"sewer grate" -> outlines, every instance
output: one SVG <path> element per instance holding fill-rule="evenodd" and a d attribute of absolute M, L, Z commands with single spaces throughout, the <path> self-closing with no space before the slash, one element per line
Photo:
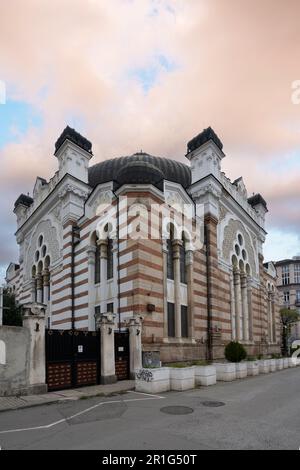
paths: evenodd
<path fill-rule="evenodd" d="M 194 410 L 192 408 L 184 406 L 168 406 L 160 409 L 161 412 L 173 415 L 183 415 L 193 413 Z"/>
<path fill-rule="evenodd" d="M 217 407 L 224 406 L 225 404 L 224 402 L 216 401 L 203 401 L 202 404 L 203 406 L 210 407 Z"/>

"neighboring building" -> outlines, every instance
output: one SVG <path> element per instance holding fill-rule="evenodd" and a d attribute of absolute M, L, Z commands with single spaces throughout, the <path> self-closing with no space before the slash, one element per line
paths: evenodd
<path fill-rule="evenodd" d="M 47 306 L 48 327 L 54 329 L 82 329 L 95 330 L 100 314 L 110 311 L 116 313 L 116 327 L 124 328 L 128 319 L 134 316 L 143 316 L 142 346 L 144 351 L 159 351 L 162 361 L 202 358 L 222 357 L 225 344 L 232 339 L 243 342 L 250 354 L 280 352 L 280 330 L 275 268 L 263 266 L 263 246 L 266 234 L 265 227 L 266 203 L 260 194 L 248 197 L 242 177 L 233 182 L 220 170 L 224 155 L 221 142 L 212 129 L 208 128 L 188 143 L 186 156 L 190 165 L 140 152 L 130 156 L 103 161 L 89 167 L 89 162 L 93 155 L 91 143 L 68 126 L 54 145 L 59 168 L 49 182 L 39 176 L 36 180 L 32 198 L 22 194 L 15 203 L 18 228 L 15 236 L 20 249 L 19 266 L 13 274 L 11 264 L 7 280 L 16 286 L 17 299 L 21 304 L 31 301 L 44 302 Z M 194 211 L 203 208 L 204 244 L 195 247 L 189 238 L 189 233 L 179 230 L 176 223 L 164 226 L 164 218 L 155 213 L 163 204 L 177 217 L 185 203 L 192 209 L 193 227 L 201 214 Z M 139 239 L 122 235 L 127 226 L 133 227 L 142 211 L 145 220 L 150 215 L 151 221 L 141 222 L 135 232 L 144 231 L 148 235 Z M 121 206 L 124 195 L 129 199 L 129 213 Z M 159 237 L 148 236 L 154 227 L 159 231 Z M 114 210 L 117 222 L 111 215 Z"/>
<path fill-rule="evenodd" d="M 300 256 L 295 256 L 291 259 L 287 259 L 279 261 L 274 263 L 276 268 L 278 277 L 277 280 L 277 288 L 279 292 L 280 296 L 279 295 L 280 308 L 296 309 L 300 315 Z M 292 328 L 291 335 L 291 340 L 300 339 L 300 321 Z"/>
<path fill-rule="evenodd" d="M 19 274 L 20 264 L 10 263 L 6 271 L 6 275 L 5 279 L 6 283 L 6 287 L 12 292 L 15 292 L 18 298 L 19 298 L 20 278 Z"/>

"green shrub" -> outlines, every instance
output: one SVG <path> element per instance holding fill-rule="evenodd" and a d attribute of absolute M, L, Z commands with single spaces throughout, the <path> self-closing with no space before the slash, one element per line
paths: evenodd
<path fill-rule="evenodd" d="M 246 359 L 247 355 L 247 353 L 243 345 L 238 342 L 231 341 L 233 342 L 228 343 L 226 347 L 225 348 L 225 355 L 226 359 L 230 362 L 240 362 L 245 359 Z"/>
<path fill-rule="evenodd" d="M 247 356 L 246 360 L 249 361 L 256 361 L 257 360 L 256 356 Z"/>
<path fill-rule="evenodd" d="M 190 365 L 185 362 L 173 362 L 175 363 L 170 363 L 166 364 L 167 367 L 180 368 L 190 367 L 188 366 Z"/>
<path fill-rule="evenodd" d="M 191 362 L 191 365 L 200 366 L 204 366 L 209 365 L 209 361 L 203 360 L 195 360 Z"/>
<path fill-rule="evenodd" d="M 195 366 L 203 366 L 208 365 L 208 361 L 202 360 L 193 360 L 189 361 L 179 362 L 165 363 L 164 366 L 177 368 L 181 368 Z"/>

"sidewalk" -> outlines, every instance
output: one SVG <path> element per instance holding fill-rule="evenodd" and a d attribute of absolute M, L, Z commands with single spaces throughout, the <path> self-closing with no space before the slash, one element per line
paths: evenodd
<path fill-rule="evenodd" d="M 113 384 L 105 385 L 97 385 L 65 390 L 38 395 L 32 395 L 17 397 L 0 397 L 0 412 L 5 411 L 29 407 L 48 404 L 61 402 L 71 400 L 76 400 L 99 396 L 109 396 L 115 394 L 123 393 L 129 390 L 133 390 L 135 388 L 135 384 L 134 380 L 127 380 L 123 381 L 120 381 Z"/>

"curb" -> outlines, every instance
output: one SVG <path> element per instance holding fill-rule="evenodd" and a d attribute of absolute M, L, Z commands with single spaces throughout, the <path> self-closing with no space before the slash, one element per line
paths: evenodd
<path fill-rule="evenodd" d="M 21 409 L 30 408 L 34 407 L 54 404 L 72 402 L 70 401 L 86 400 L 90 398 L 101 397 L 106 397 L 115 396 L 127 393 L 129 391 L 135 390 L 135 386 L 118 391 L 108 392 L 101 392 L 93 393 L 89 395 L 76 396 L 72 397 L 63 397 L 55 399 L 50 400 L 45 398 L 45 401 L 36 403 L 25 403 L 14 407 L 0 408 L 0 413 L 9 411 L 13 411 Z M 10 398 L 8 397 L 1 397 L 4 398 Z"/>

